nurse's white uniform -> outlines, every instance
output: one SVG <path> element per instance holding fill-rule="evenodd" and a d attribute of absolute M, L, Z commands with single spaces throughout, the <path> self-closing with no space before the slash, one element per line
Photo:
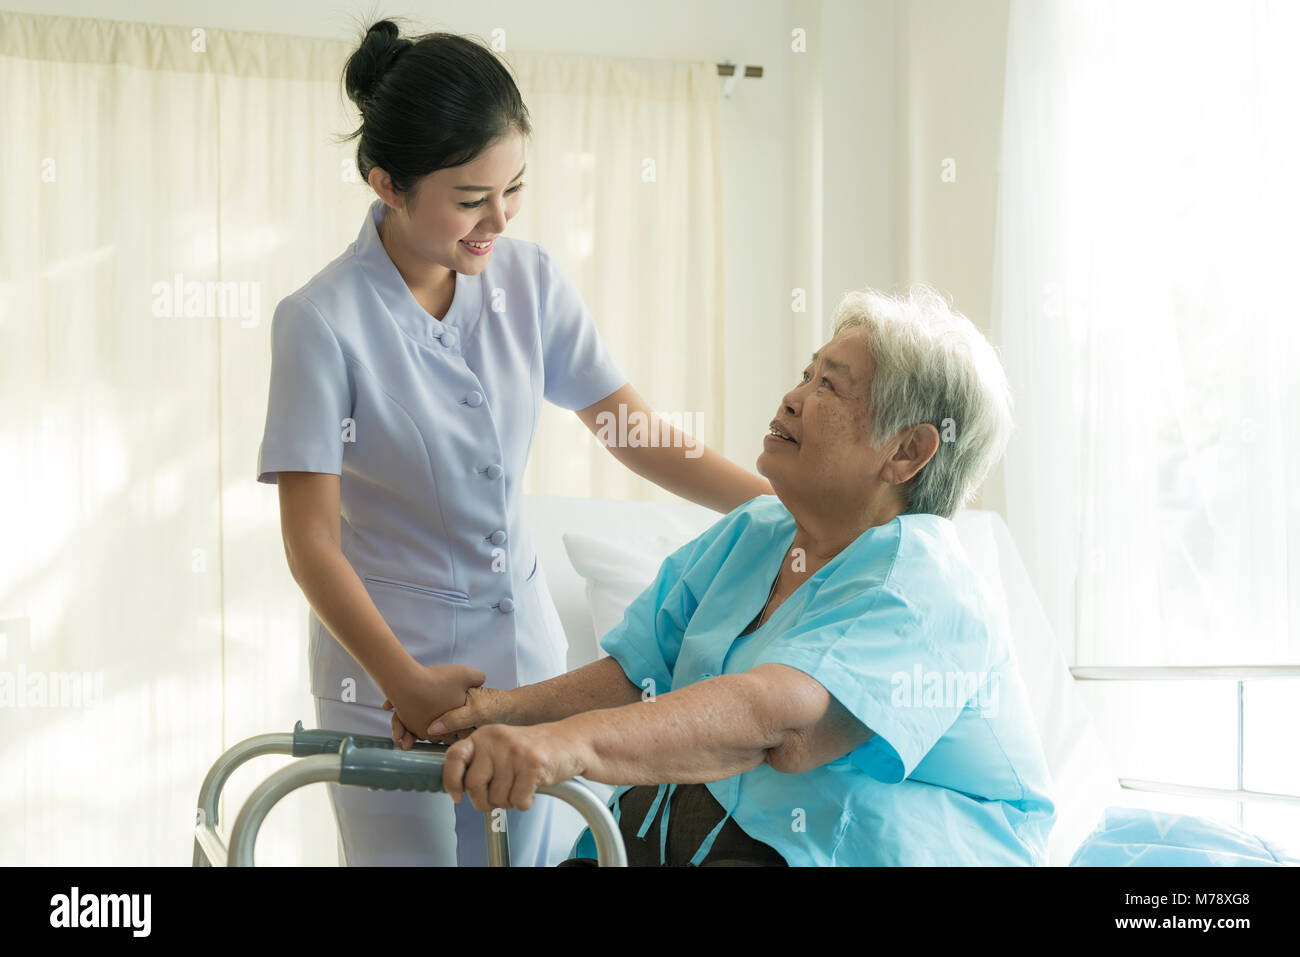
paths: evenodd
<path fill-rule="evenodd" d="M 354 244 L 276 308 L 272 326 L 272 361 L 267 418 L 258 461 L 258 481 L 275 484 L 279 470 L 340 474 L 341 548 L 396 637 L 420 664 L 467 664 L 484 670 L 488 687 L 509 688 L 545 680 L 564 672 L 567 643 L 519 509 L 522 480 L 543 398 L 567 409 L 582 409 L 610 395 L 627 381 L 608 351 L 575 288 L 540 245 L 500 236 L 481 275 L 456 274 L 454 300 L 442 321 L 421 308 L 382 246 L 376 229 L 386 207 L 375 201 Z M 466 799 L 454 806 L 446 796 L 330 786 L 348 864 L 486 864 L 483 815 Z M 313 613 L 309 617 L 310 683 L 321 727 L 389 735 L 391 713 L 379 710 L 385 695 Z M 565 857 L 564 835 L 552 833 L 556 800 L 540 796 L 528 812 L 507 811 L 512 864 L 545 866 Z M 454 811 L 456 844 L 453 858 L 450 821 Z"/>

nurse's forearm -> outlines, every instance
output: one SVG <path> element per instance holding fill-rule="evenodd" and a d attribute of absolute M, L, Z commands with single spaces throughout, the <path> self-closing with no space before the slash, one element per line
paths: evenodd
<path fill-rule="evenodd" d="M 668 783 L 700 783 L 720 780 L 750 771 L 766 761 L 768 750 L 781 745 L 784 735 L 769 728 L 763 687 L 745 674 L 729 674 L 707 679 L 657 697 L 618 708 L 582 713 L 555 724 L 554 731 L 580 758 L 583 776 L 599 783 L 636 785 Z"/>
<path fill-rule="evenodd" d="M 616 459 L 636 474 L 675 494 L 701 505 L 725 513 L 759 495 L 774 493 L 768 481 L 739 466 L 673 426 L 658 415 L 629 382 L 600 401 L 576 412 L 579 418 Z"/>
<path fill-rule="evenodd" d="M 291 571 L 315 613 L 329 631 L 387 694 L 391 695 L 418 664 L 397 638 L 379 612 L 357 573 L 338 548 L 322 545 L 298 550 Z"/>
<path fill-rule="evenodd" d="M 666 490 L 698 504 L 725 513 L 759 495 L 773 495 L 773 489 L 767 480 L 743 468 L 689 436 L 684 436 L 664 422 L 660 429 L 675 436 L 672 444 L 646 445 L 609 450 L 629 469 Z"/>

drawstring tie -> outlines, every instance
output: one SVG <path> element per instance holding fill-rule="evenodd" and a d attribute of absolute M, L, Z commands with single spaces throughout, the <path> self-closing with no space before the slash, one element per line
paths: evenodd
<path fill-rule="evenodd" d="M 659 807 L 663 802 L 663 815 L 659 826 L 660 842 L 660 866 L 666 865 L 666 842 L 668 831 L 672 796 L 678 784 L 660 784 L 655 797 L 647 811 L 637 832 L 637 838 L 644 839 Z M 724 815 L 706 837 L 691 859 L 690 866 L 698 866 L 707 857 L 719 833 L 733 812 L 737 803 L 739 788 L 733 787 Z"/>
<path fill-rule="evenodd" d="M 607 806 L 611 808 L 615 825 L 618 826 L 621 815 L 621 802 L 622 794 L 616 792 L 611 798 L 611 803 Z M 623 793 L 627 793 L 625 788 Z"/>
<path fill-rule="evenodd" d="M 730 818 L 738 802 L 739 786 L 733 785 L 724 814 L 708 835 L 690 860 L 690 865 L 698 867 L 710 852 L 716 838 L 725 824 Z"/>
<path fill-rule="evenodd" d="M 643 839 L 665 793 L 666 785 L 660 784 L 653 801 L 644 817 L 639 829 L 637 833 L 637 837 Z"/>
<path fill-rule="evenodd" d="M 659 784 L 656 795 L 645 815 L 637 833 L 637 838 L 644 839 L 651 823 L 654 819 L 658 809 L 666 797 L 667 801 L 664 805 L 664 813 L 660 825 L 660 861 L 661 867 L 665 862 L 666 840 L 671 799 L 677 785 Z"/>

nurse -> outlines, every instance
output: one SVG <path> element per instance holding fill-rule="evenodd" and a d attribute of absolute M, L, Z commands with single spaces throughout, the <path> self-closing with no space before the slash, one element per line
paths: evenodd
<path fill-rule="evenodd" d="M 513 688 L 554 678 L 565 670 L 566 642 L 520 508 L 521 485 L 543 398 L 575 412 L 595 434 L 600 413 L 654 415 L 611 357 L 575 287 L 541 246 L 502 235 L 521 204 L 529 116 L 510 74 L 490 51 L 468 38 L 445 34 L 403 39 L 394 23 L 374 24 L 344 67 L 344 87 L 361 112 L 357 158 L 359 172 L 377 195 L 354 244 L 278 305 L 273 319 L 271 379 L 257 480 L 278 485 L 283 538 L 290 569 L 308 600 L 310 684 L 321 728 L 400 736 L 404 747 L 439 714 L 465 703 L 471 687 Z M 483 814 L 440 795 L 329 787 L 347 865 L 486 865 Z M 766 481 L 698 444 L 689 445 L 662 420 L 659 427 L 678 441 L 609 450 L 627 467 L 678 495 L 723 512 L 772 489 Z M 508 812 L 512 864 L 545 865 L 563 856 L 563 834 L 554 833 L 554 799 L 544 798 L 529 813 Z"/>

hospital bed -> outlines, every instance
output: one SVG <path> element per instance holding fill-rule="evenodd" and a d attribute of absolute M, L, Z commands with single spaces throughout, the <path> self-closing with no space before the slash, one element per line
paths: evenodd
<path fill-rule="evenodd" d="M 1300 860 L 1268 839 L 1204 818 L 1126 806 L 1125 794 L 1154 792 L 1246 801 L 1281 801 L 1300 807 L 1300 796 L 1186 786 L 1118 777 L 1076 683 L 1087 681 L 1233 679 L 1300 676 L 1300 667 L 1256 668 L 1069 668 L 1004 520 L 994 511 L 965 509 L 954 520 L 963 547 L 987 586 L 997 618 L 1008 633 L 1053 781 L 1057 815 L 1048 846 L 1048 865 L 1129 865 L 1300 864 Z M 538 551 L 539 571 L 549 588 L 569 643 L 567 667 L 578 668 L 601 656 L 596 639 L 618 623 L 627 605 L 651 583 L 664 557 L 717 521 L 719 514 L 696 505 L 525 495 L 524 511 Z M 355 736 L 345 757 L 341 734 L 298 730 L 292 735 L 263 735 L 236 746 L 214 765 L 201 793 L 195 839 L 194 863 L 251 863 L 257 828 L 274 802 L 295 788 L 321 779 L 374 787 L 376 779 L 419 783 L 421 790 L 439 790 L 442 747 L 422 743 L 412 752 L 393 751 L 391 740 Z M 592 826 L 604 864 L 624 863 L 622 843 L 606 805 L 613 787 L 575 780 L 550 791 L 566 803 L 558 807 L 552 858 L 560 861 L 583 826 Z M 274 774 L 249 799 L 232 828 L 229 855 L 217 824 L 216 811 L 221 785 L 241 762 L 266 753 L 305 755 Z M 508 861 L 506 836 L 488 829 L 490 857 L 495 864 Z"/>

